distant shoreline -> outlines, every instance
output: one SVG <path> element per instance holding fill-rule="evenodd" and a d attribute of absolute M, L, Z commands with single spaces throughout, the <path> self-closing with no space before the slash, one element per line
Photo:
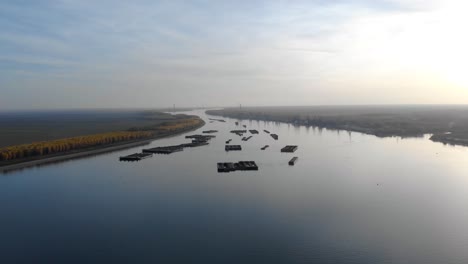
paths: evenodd
<path fill-rule="evenodd" d="M 35 157 L 34 159 L 16 163 L 15 164 L 0 166 L 0 174 L 2 174 L 14 171 L 46 164 L 51 163 L 79 158 L 82 157 L 91 156 L 134 147 L 148 144 L 156 140 L 176 136 L 196 130 L 204 126 L 206 124 L 202 119 L 202 123 L 194 127 L 188 129 L 184 129 L 173 133 L 163 134 L 147 139 L 143 139 L 131 142 L 121 143 L 99 147 L 94 147 L 90 149 L 76 150 L 76 151 L 42 157 Z"/>
<path fill-rule="evenodd" d="M 310 126 L 334 130 L 338 130 L 361 133 L 367 135 L 371 135 L 382 138 L 389 137 L 399 137 L 403 138 L 418 137 L 429 134 L 432 142 L 455 146 L 468 146 L 468 142 L 467 133 L 462 133 L 458 131 L 455 133 L 448 131 L 449 128 L 438 127 L 430 129 L 421 129 L 418 124 L 411 125 L 400 129 L 393 126 L 393 123 L 388 123 L 387 128 L 382 128 L 382 124 L 386 125 L 385 121 L 379 120 L 378 121 L 372 120 L 363 123 L 368 126 L 361 126 L 359 120 L 360 116 L 352 116 L 352 118 L 336 118 L 340 115 L 324 115 L 316 114 L 312 119 L 302 119 L 295 117 L 301 114 L 296 112 L 292 113 L 290 112 L 282 116 L 276 112 L 264 110 L 260 108 L 256 109 L 240 110 L 232 109 L 210 110 L 206 111 L 207 115 L 219 116 L 229 118 L 233 118 L 241 120 L 255 120 L 271 122 L 279 122 L 287 124 Z"/>

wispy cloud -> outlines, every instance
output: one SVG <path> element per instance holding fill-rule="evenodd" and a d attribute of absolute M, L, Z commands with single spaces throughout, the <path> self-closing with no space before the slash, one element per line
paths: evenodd
<path fill-rule="evenodd" d="M 464 6 L 462 1 L 412 0 L 368 0 L 230 1 L 161 1 L 139 0 L 135 1 L 47 0 L 43 1 L 0 1 L 0 93 L 15 99 L 2 101 L 1 107 L 34 107 L 37 101 L 32 98 L 39 94 L 49 101 L 48 106 L 55 106 L 56 98 L 73 107 L 99 105 L 104 106 L 152 106 L 178 100 L 180 104 L 191 104 L 196 100 L 204 104 L 213 102 L 197 95 L 212 93 L 220 104 L 230 104 L 228 94 L 234 91 L 238 101 L 254 102 L 258 99 L 251 96 L 268 90 L 268 104 L 282 104 L 286 90 L 290 92 L 288 102 L 295 101 L 299 104 L 310 104 L 318 101 L 330 103 L 347 101 L 367 103 L 370 91 L 380 89 L 374 103 L 385 102 L 400 87 L 405 87 L 407 100 L 418 100 L 417 95 L 422 89 L 443 95 L 442 89 L 460 89 L 441 86 L 445 72 L 430 59 L 446 64 L 455 64 L 441 55 L 448 48 L 452 56 L 464 54 L 461 45 L 455 45 L 455 49 L 430 32 L 437 34 L 448 40 L 456 41 L 457 27 L 467 21 L 460 15 L 441 21 L 442 17 L 450 17 L 446 10 L 448 6 L 453 10 Z M 468 92 L 452 98 L 447 92 L 446 98 L 454 101 L 468 99 Z M 90 91 L 113 96 L 89 97 Z M 356 87 L 360 87 L 368 94 L 360 96 Z M 143 91 L 129 94 L 129 87 Z M 413 90 L 408 90 L 408 83 L 412 84 Z M 379 81 L 386 83 L 376 88 Z M 130 103 L 128 96 L 136 97 Z M 432 51 L 440 54 L 426 54 Z M 461 44 L 467 41 L 458 39 Z"/>

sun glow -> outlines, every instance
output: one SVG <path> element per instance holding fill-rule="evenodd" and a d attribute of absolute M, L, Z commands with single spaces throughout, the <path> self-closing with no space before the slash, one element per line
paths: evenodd
<path fill-rule="evenodd" d="M 468 88 L 468 33 L 467 35 L 464 27 L 468 24 L 468 16 L 465 14 L 468 7 L 468 3 L 461 1 L 457 1 L 457 5 L 448 5 L 443 9 L 441 10 L 439 27 L 437 29 L 436 36 L 437 42 L 433 45 L 436 50 L 435 59 L 436 67 L 447 80 L 454 85 Z"/>
<path fill-rule="evenodd" d="M 431 10 L 406 13 L 406 12 L 383 15 L 364 16 L 357 19 L 350 25 L 353 39 L 348 52 L 358 59 L 359 66 L 364 65 L 369 66 L 370 71 L 384 73 L 388 75 L 410 76 L 421 79 L 421 82 L 427 83 L 431 80 L 437 80 L 452 87 L 468 87 L 468 36 L 465 32 L 465 27 L 468 23 L 468 17 L 465 13 L 468 8 L 468 3 L 461 1 L 448 1 Z"/>

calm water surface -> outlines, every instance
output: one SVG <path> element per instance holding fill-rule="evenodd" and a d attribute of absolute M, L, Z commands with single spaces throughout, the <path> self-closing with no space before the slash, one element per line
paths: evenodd
<path fill-rule="evenodd" d="M 135 163 L 119 162 L 117 157 L 140 151 L 141 147 L 0 175 L 0 263 L 373 263 L 468 263 L 468 148 L 444 146 L 424 138 L 410 139 L 380 138 L 354 133 L 330 131 L 265 122 L 243 121 L 249 128 L 262 131 L 247 142 L 241 142 L 240 137 L 228 132 L 236 127 L 232 118 L 225 123 L 209 123 L 198 131 L 215 129 L 220 131 L 210 145 L 187 150 L 167 156 L 161 155 Z M 261 169 L 257 172 L 216 173 L 217 161 L 255 160 Z M 152 142 L 153 147 L 187 142 L 183 135 Z M 225 153 L 224 142 L 230 138 L 243 145 L 243 151 Z M 300 149 L 294 154 L 279 153 L 280 148 L 287 144 L 298 144 Z M 299 156 L 299 162 L 293 167 L 286 165 L 291 156 Z M 276 142 L 262 130 L 278 133 L 280 139 Z M 266 144 L 271 147 L 264 151 L 259 149 Z M 191 112 L 206 118 L 202 112 Z"/>

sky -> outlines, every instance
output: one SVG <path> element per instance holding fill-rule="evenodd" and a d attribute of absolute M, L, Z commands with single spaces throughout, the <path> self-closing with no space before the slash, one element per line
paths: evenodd
<path fill-rule="evenodd" d="M 144 0 L 124 1 L 96 0 L 0 0 L 0 109 L 115 108 L 186 106 L 322 105 L 389 104 L 468 104 L 468 34 L 466 33 L 468 2 L 456 0 L 334 0 L 282 1 L 268 0 L 208 1 L 166 1 Z"/>

